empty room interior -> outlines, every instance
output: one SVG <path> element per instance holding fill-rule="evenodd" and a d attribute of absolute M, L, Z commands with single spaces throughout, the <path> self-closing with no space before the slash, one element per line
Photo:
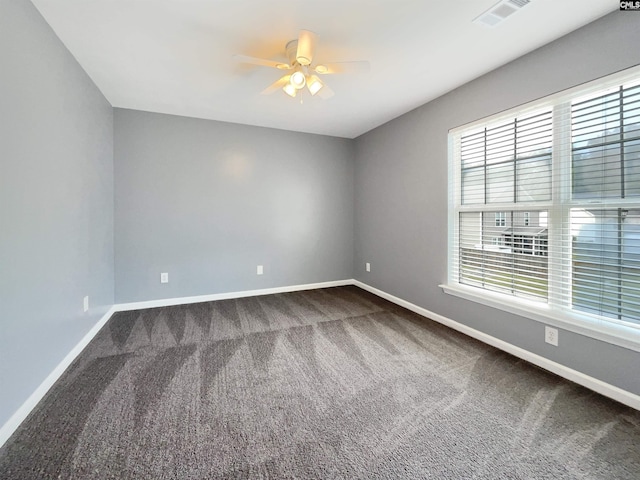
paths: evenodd
<path fill-rule="evenodd" d="M 8 479 L 84 478 L 153 479 L 244 478 L 479 478 L 640 479 L 640 10 L 640 3 L 605 0 L 343 1 L 226 1 L 0 0 L 0 477 Z"/>

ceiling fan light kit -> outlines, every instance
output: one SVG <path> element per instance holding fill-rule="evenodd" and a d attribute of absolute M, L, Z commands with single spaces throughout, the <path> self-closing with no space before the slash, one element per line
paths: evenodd
<path fill-rule="evenodd" d="M 334 93 L 317 75 L 360 72 L 369 71 L 369 62 L 361 61 L 313 65 L 313 61 L 317 43 L 317 35 L 311 31 L 301 30 L 297 39 L 287 43 L 285 51 L 290 64 L 243 55 L 234 55 L 235 59 L 239 62 L 275 68 L 281 70 L 285 70 L 289 72 L 267 88 L 261 93 L 267 95 L 281 89 L 289 96 L 295 98 L 299 91 L 303 90 L 305 86 L 311 95 L 315 96 L 318 92 L 323 99 L 330 98 Z"/>
<path fill-rule="evenodd" d="M 308 77 L 307 81 L 307 85 L 308 89 L 312 96 L 314 96 L 322 89 L 324 85 L 322 81 L 315 75 L 312 75 Z"/>
<path fill-rule="evenodd" d="M 303 88 L 305 86 L 306 82 L 306 76 L 302 71 L 302 69 L 298 69 L 291 75 L 290 80 L 290 84 L 294 86 L 298 90 Z"/>
<path fill-rule="evenodd" d="M 285 93 L 293 98 L 295 98 L 297 94 L 298 90 L 290 83 L 286 83 L 283 88 L 283 90 Z"/>

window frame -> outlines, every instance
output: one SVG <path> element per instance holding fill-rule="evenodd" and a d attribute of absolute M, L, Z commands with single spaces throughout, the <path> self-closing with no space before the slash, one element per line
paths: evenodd
<path fill-rule="evenodd" d="M 565 277 L 571 272 L 570 259 L 567 255 L 569 238 L 563 235 L 554 225 L 568 225 L 571 208 L 585 208 L 586 203 L 592 208 L 597 208 L 595 204 L 571 198 L 570 171 L 572 162 L 571 137 L 571 101 L 640 78 L 640 67 L 636 67 L 544 98 L 450 130 L 448 138 L 449 156 L 449 205 L 448 282 L 440 286 L 444 292 L 517 315 L 640 352 L 640 326 L 579 311 L 562 304 L 556 293 L 571 280 Z M 454 151 L 455 141 L 466 131 L 525 115 L 549 107 L 553 108 L 552 191 L 551 200 L 505 204 L 491 203 L 464 205 L 461 198 L 461 164 Z M 454 250 L 459 233 L 458 219 L 460 212 L 469 211 L 504 212 L 509 210 L 527 212 L 538 210 L 547 210 L 549 228 L 547 242 L 549 261 L 549 303 L 542 303 L 460 283 L 455 276 L 458 270 L 454 266 Z M 603 208 L 631 208 L 640 204 L 640 200 L 621 199 L 615 202 L 607 201 Z M 496 227 L 499 220 L 496 213 Z"/>

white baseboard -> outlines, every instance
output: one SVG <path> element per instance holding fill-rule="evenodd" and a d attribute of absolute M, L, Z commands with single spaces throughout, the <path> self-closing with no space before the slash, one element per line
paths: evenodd
<path fill-rule="evenodd" d="M 361 288 L 421 315 L 451 328 L 531 363 L 571 381 L 640 411 L 640 396 L 617 387 L 526 350 L 433 312 L 356 280 L 352 283 Z"/>
<path fill-rule="evenodd" d="M 349 285 L 353 285 L 356 280 L 350 279 L 343 280 L 278 287 L 263 289 L 231 292 L 225 293 L 173 298 L 118 304 L 114 306 L 117 311 L 125 311 L 179 305 L 204 302 L 239 298 L 307 290 L 333 287 Z"/>
<path fill-rule="evenodd" d="M 18 427 L 35 407 L 39 403 L 49 390 L 76 358 L 95 336 L 106 323 L 116 310 L 113 305 L 73 348 L 37 388 L 0 429 L 0 447 L 5 443 Z"/>

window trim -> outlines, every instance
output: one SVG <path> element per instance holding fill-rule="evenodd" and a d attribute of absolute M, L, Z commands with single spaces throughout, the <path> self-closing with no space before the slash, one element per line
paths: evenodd
<path fill-rule="evenodd" d="M 460 284 L 453 276 L 453 263 L 455 238 L 458 233 L 458 213 L 467 210 L 500 211 L 506 209 L 527 211 L 547 208 L 552 202 L 525 203 L 504 205 L 496 204 L 470 205 L 462 205 L 459 189 L 451 186 L 460 186 L 461 173 L 459 168 L 454 168 L 454 138 L 464 131 L 489 124 L 493 124 L 548 107 L 556 107 L 562 103 L 570 104 L 573 98 L 587 95 L 611 88 L 637 78 L 640 74 L 640 65 L 566 90 L 475 121 L 449 130 L 448 139 L 449 173 L 448 218 L 448 246 L 447 283 L 439 285 L 445 293 L 530 319 L 635 351 L 640 352 L 640 327 L 632 326 L 627 322 L 620 322 L 614 319 L 603 319 L 598 316 L 564 307 L 531 301 L 488 290 Z M 555 160 L 552 164 L 552 175 L 554 192 L 553 199 L 561 192 L 564 197 L 568 189 L 557 180 L 561 179 L 559 166 Z M 566 210 L 570 209 L 574 202 L 568 198 L 562 198 L 561 202 Z M 554 136 L 570 134 L 555 126 L 554 121 Z M 553 287 L 550 283 L 549 299 L 551 302 Z M 558 266 L 550 259 L 550 268 Z M 549 225 L 554 220 L 549 217 Z M 553 240 L 550 233 L 549 244 Z M 556 243 L 564 240 L 556 238 Z M 620 203 L 626 203 L 624 198 Z M 567 176 L 562 178 L 566 182 Z"/>

